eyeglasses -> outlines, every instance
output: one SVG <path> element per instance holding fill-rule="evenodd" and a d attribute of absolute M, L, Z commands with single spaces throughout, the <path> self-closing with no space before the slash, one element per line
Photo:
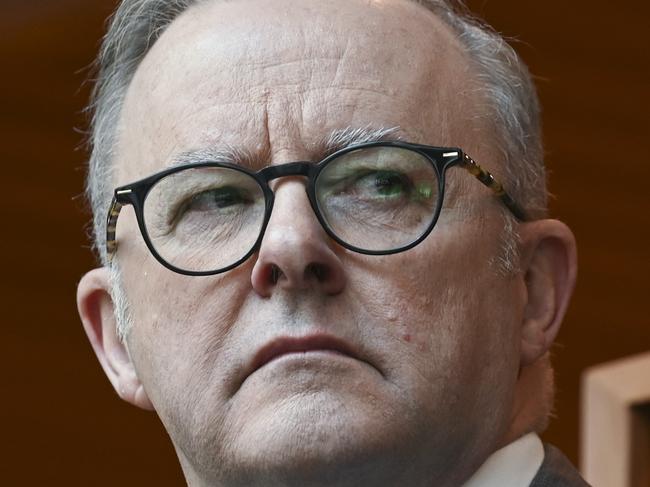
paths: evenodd
<path fill-rule="evenodd" d="M 337 151 L 318 163 L 294 162 L 269 166 L 255 172 L 232 163 L 204 162 L 177 166 L 116 189 L 108 215 L 106 243 L 109 260 L 113 257 L 117 244 L 115 237 L 117 220 L 122 207 L 131 204 L 134 208 L 139 228 L 149 250 L 162 265 L 177 273 L 196 276 L 223 273 L 241 264 L 259 248 L 273 208 L 274 194 L 268 182 L 281 177 L 302 176 L 307 177 L 306 194 L 316 217 L 329 236 L 343 247 L 362 254 L 385 255 L 408 250 L 423 241 L 434 227 L 442 209 L 446 170 L 457 165 L 466 170 L 494 192 L 517 219 L 526 220 L 525 213 L 490 174 L 459 149 L 427 146 L 401 142 L 373 142 L 356 145 Z"/>

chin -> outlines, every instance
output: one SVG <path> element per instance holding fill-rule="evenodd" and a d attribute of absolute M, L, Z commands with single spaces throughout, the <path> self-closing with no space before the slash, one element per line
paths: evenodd
<path fill-rule="evenodd" d="M 330 391 L 321 390 L 289 397 L 282 401 L 270 402 L 266 408 L 255 408 L 254 414 L 242 418 L 236 429 L 229 432 L 220 445 L 214 445 L 219 452 L 218 458 L 203 458 L 205 477 L 213 477 L 215 485 L 276 486 L 331 486 L 386 485 L 387 475 L 408 465 L 405 431 L 405 427 L 387 419 L 383 409 L 367 402 L 343 399 Z"/>

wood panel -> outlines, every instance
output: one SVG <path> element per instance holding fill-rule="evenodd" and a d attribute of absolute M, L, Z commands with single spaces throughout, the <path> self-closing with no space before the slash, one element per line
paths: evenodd
<path fill-rule="evenodd" d="M 591 485 L 611 487 L 649 487 L 650 477 L 650 398 L 650 352 L 591 367 L 583 374 L 581 450 L 581 464 L 584 477 Z"/>
<path fill-rule="evenodd" d="M 171 447 L 156 417 L 120 403 L 102 374 L 78 322 L 74 301 L 76 281 L 93 263 L 85 235 L 88 217 L 81 200 L 85 152 L 79 148 L 84 121 L 81 111 L 88 94 L 84 69 L 94 57 L 104 20 L 115 2 L 106 0 L 5 0 L 0 7 L 0 98 L 0 148 L 5 202 L 1 211 L 4 276 L 2 280 L 4 349 L 3 414 L 7 420 L 2 448 L 4 484 L 9 485 L 179 485 L 183 482 Z M 577 234 L 580 252 L 580 275 L 576 294 L 554 353 L 558 379 L 557 416 L 545 436 L 577 461 L 579 376 L 587 366 L 650 349 L 650 324 L 647 311 L 650 235 L 648 184 L 650 180 L 648 98 L 649 68 L 647 34 L 649 3 L 639 0 L 617 3 L 580 0 L 571 1 L 475 0 L 469 5 L 504 33 L 517 39 L 515 44 L 536 75 L 545 111 L 545 126 L 553 214 L 568 222 Z"/>
<path fill-rule="evenodd" d="M 632 413 L 632 427 L 633 435 L 631 448 L 632 452 L 631 464 L 630 466 L 632 483 L 631 487 L 650 487 L 650 398 L 646 403 L 635 407 Z"/>

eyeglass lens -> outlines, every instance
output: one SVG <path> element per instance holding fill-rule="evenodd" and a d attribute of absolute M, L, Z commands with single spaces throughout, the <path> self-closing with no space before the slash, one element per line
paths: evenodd
<path fill-rule="evenodd" d="M 414 151 L 398 147 L 376 146 L 347 152 L 331 160 L 319 173 L 315 182 L 316 204 L 323 220 L 333 233 L 348 245 L 369 251 L 388 251 L 407 246 L 422 236 L 431 225 L 438 204 L 439 186 L 436 170 L 426 157 Z M 237 262 L 248 254 L 258 239 L 265 221 L 265 194 L 257 180 L 244 172 L 223 167 L 197 167 L 170 174 L 156 183 L 147 195 L 144 206 L 144 221 L 149 238 L 157 253 L 170 264 L 182 270 L 200 272 L 223 269 Z"/>
<path fill-rule="evenodd" d="M 429 160 L 417 152 L 402 148 L 381 146 L 362 149 L 345 153 L 323 169 L 316 180 L 316 199 L 319 210 L 334 234 L 349 245 L 369 251 L 386 251 L 404 247 L 416 240 L 428 229 L 434 216 L 438 200 L 439 187 L 437 173 Z"/>

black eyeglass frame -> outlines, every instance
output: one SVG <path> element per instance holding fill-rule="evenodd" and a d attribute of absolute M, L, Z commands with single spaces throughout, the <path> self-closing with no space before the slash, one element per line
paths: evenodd
<path fill-rule="evenodd" d="M 431 232 L 438 220 L 444 200 L 445 178 L 447 169 L 457 166 L 466 170 L 493 192 L 519 221 L 527 221 L 526 212 L 510 196 L 492 174 L 485 170 L 459 148 L 437 147 L 398 141 L 379 141 L 352 145 L 333 153 L 318 163 L 302 161 L 267 166 L 258 171 L 252 171 L 239 165 L 225 162 L 210 161 L 180 165 L 161 171 L 142 179 L 115 189 L 107 219 L 106 238 L 106 252 L 110 263 L 117 249 L 116 234 L 117 220 L 121 209 L 128 204 L 133 206 L 140 231 L 150 252 L 165 267 L 177 273 L 192 276 L 207 276 L 226 272 L 245 262 L 260 246 L 273 209 L 274 193 L 268 182 L 281 177 L 292 176 L 307 176 L 306 192 L 311 206 L 321 226 L 332 239 L 345 248 L 365 255 L 389 255 L 409 250 L 423 241 Z M 321 172 L 331 161 L 351 152 L 373 147 L 394 147 L 414 151 L 425 157 L 432 165 L 438 178 L 438 199 L 434 215 L 429 225 L 419 238 L 404 246 L 384 251 L 368 250 L 351 245 L 340 239 L 330 227 L 319 209 L 316 194 L 316 183 Z M 166 176 L 189 169 L 205 167 L 222 167 L 242 172 L 256 180 L 263 192 L 265 199 L 265 212 L 264 219 L 258 238 L 250 250 L 236 262 L 224 268 L 208 271 L 190 271 L 176 267 L 162 258 L 155 248 L 147 232 L 144 215 L 144 203 L 149 192 L 155 184 Z"/>

